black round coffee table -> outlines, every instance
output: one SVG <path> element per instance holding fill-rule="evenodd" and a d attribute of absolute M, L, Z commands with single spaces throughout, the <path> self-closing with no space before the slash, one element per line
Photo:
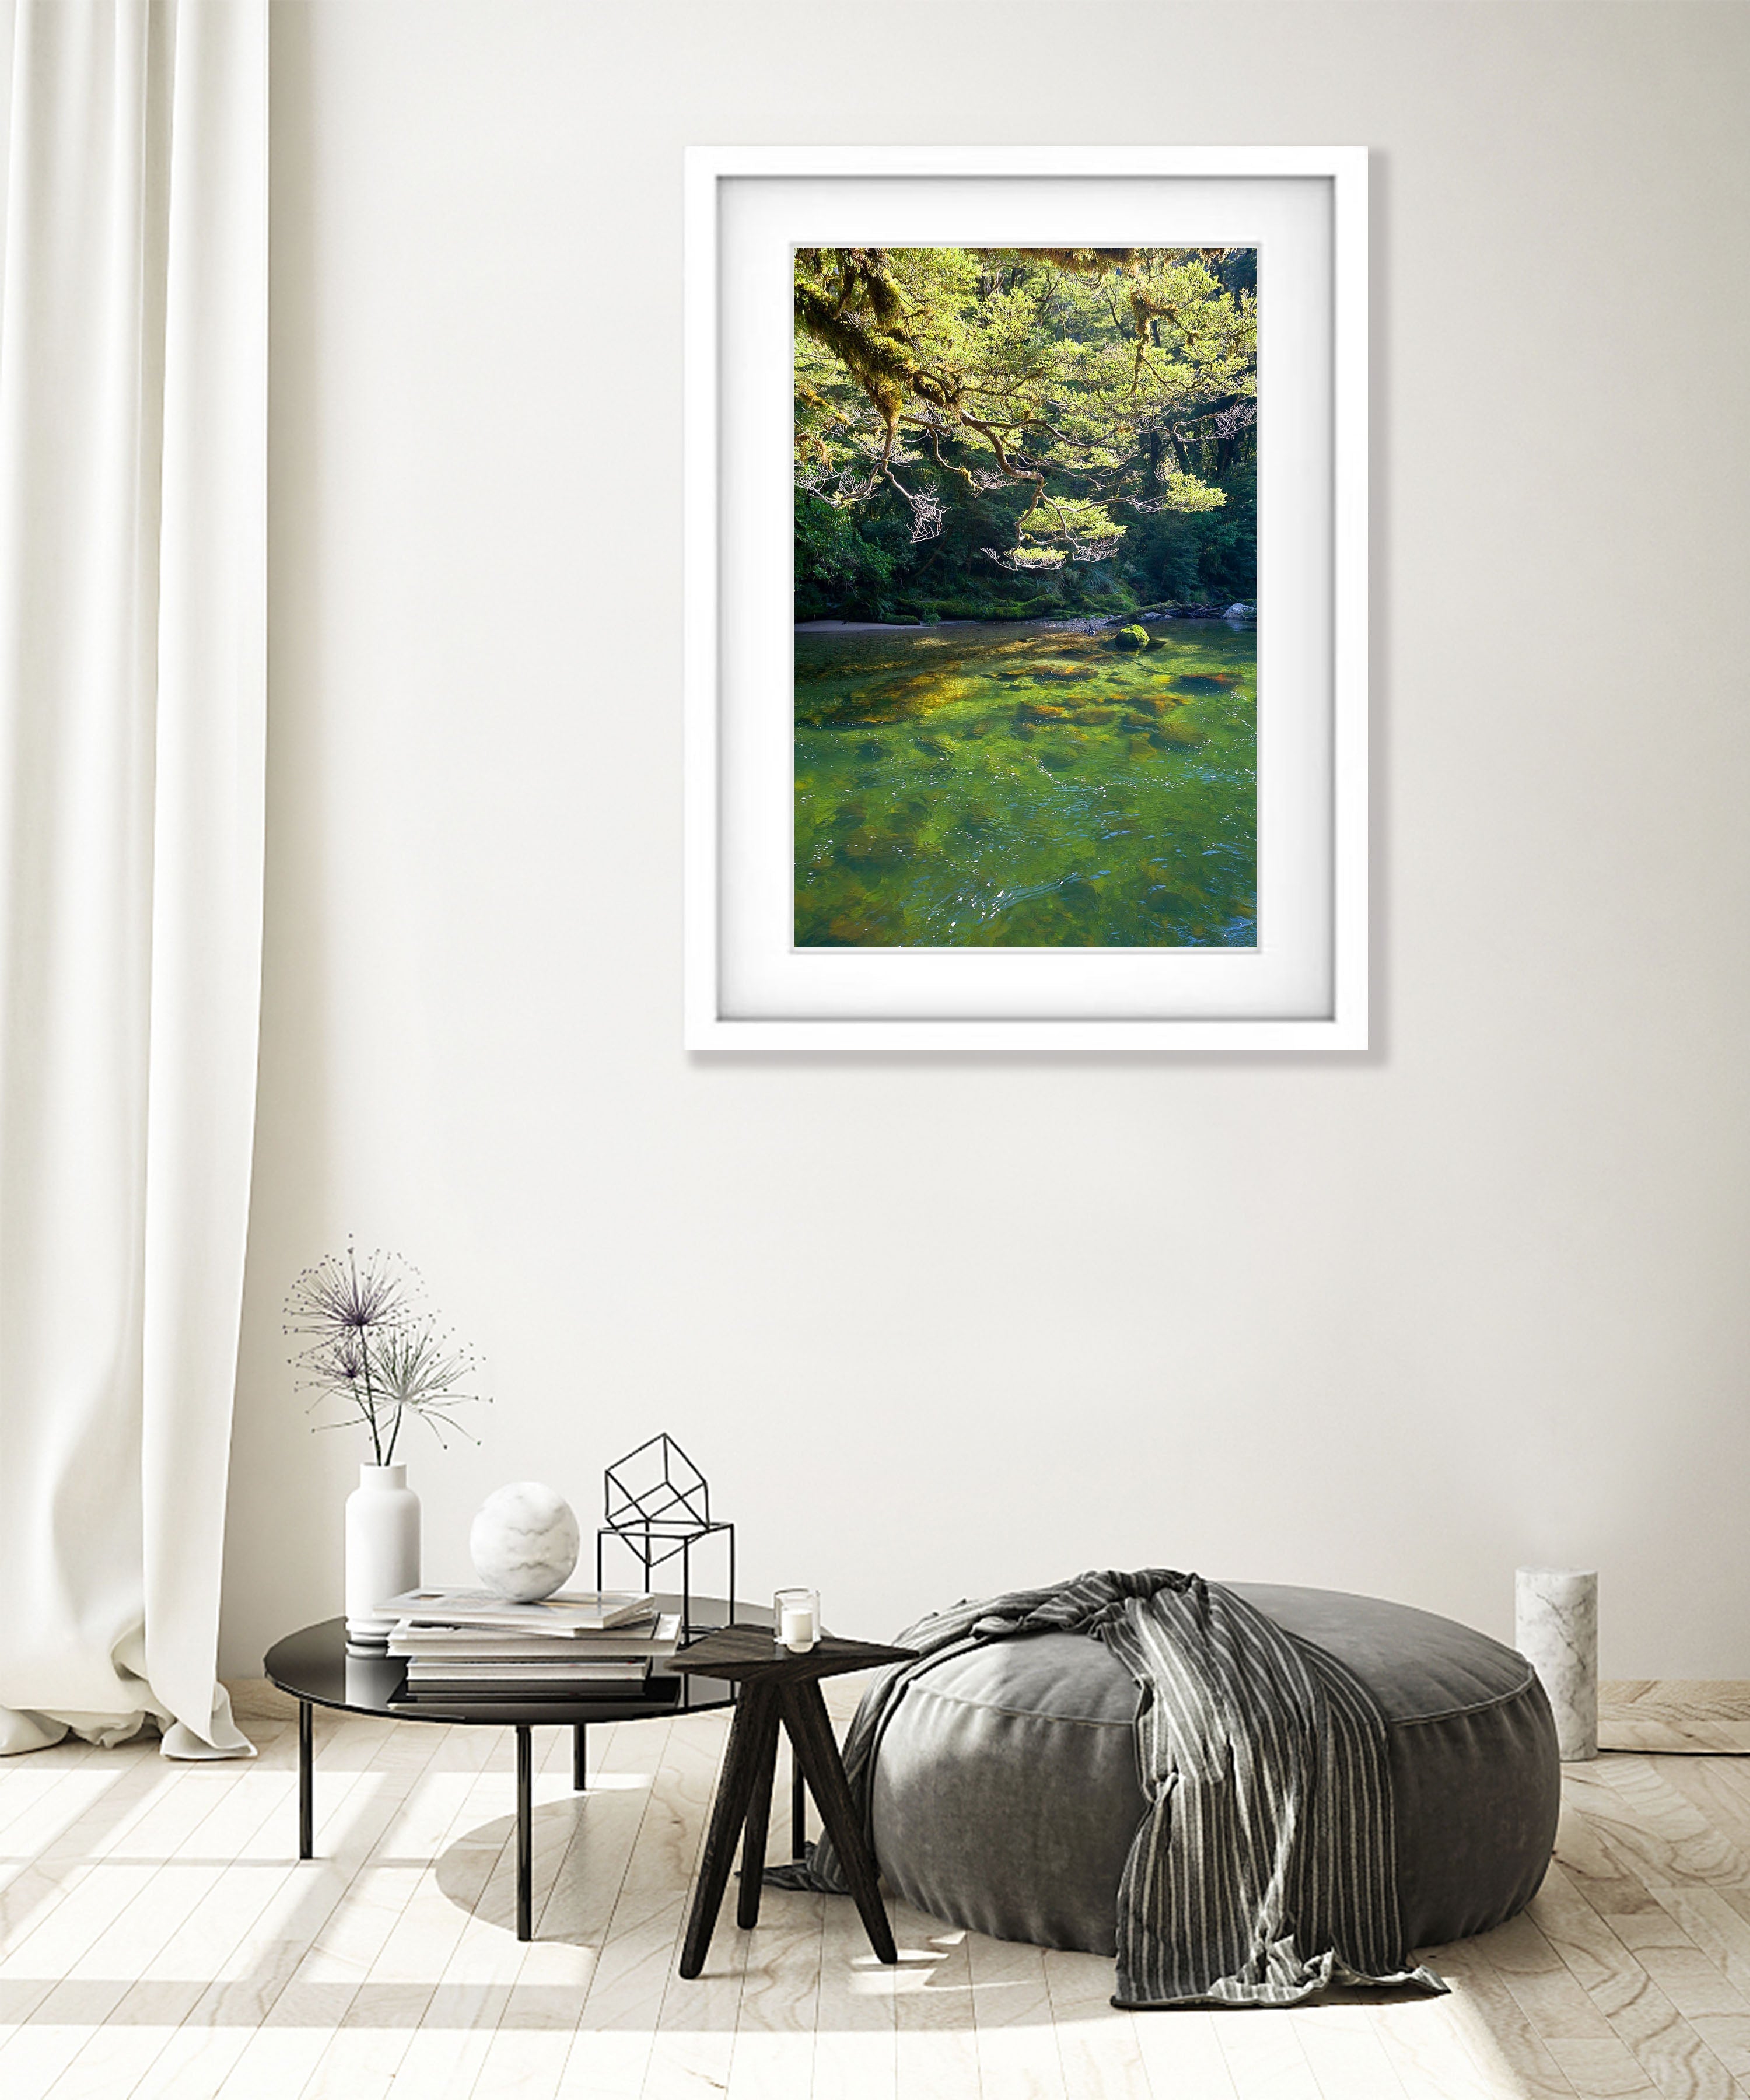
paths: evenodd
<path fill-rule="evenodd" d="M 405 1662 L 401 1659 L 347 1652 L 344 1618 L 336 1617 L 300 1630 L 274 1644 L 264 1659 L 264 1674 L 298 1703 L 299 1858 L 314 1857 L 314 1768 L 313 1709 L 315 1705 L 414 1722 L 514 1727 L 517 1743 L 517 1930 L 519 1940 L 531 1938 L 533 1728 L 566 1725 L 573 1730 L 573 1786 L 579 1793 L 586 1789 L 588 1726 L 721 1709 L 736 1702 L 735 1683 L 671 1670 L 668 1657 L 655 1661 L 642 1693 L 524 1703 L 469 1701 L 437 1705 L 405 1699 Z M 695 1639 L 729 1623 L 769 1630 L 772 1612 L 746 1603 L 694 1596 L 686 1600 Z M 797 1771 L 791 1811 L 796 1851 L 801 1851 L 801 1779 Z M 655 1601 L 661 1612 L 683 1610 L 681 1595 L 662 1595 Z"/>

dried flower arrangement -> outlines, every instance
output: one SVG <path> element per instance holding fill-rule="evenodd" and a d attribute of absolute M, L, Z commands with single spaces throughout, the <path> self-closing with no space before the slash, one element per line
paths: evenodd
<path fill-rule="evenodd" d="M 419 1272 L 399 1255 L 377 1250 L 360 1261 L 350 1240 L 344 1255 L 328 1256 L 298 1275 L 286 1299 L 284 1333 L 303 1342 L 290 1359 L 301 1388 L 312 1392 L 310 1410 L 328 1401 L 341 1401 L 362 1418 L 369 1430 L 376 1465 L 391 1464 L 403 1419 L 409 1414 L 424 1422 L 446 1449 L 446 1430 L 468 1436 L 452 1417 L 459 1406 L 490 1403 L 489 1396 L 466 1389 L 479 1369 L 473 1351 L 441 1330 L 424 1303 L 424 1283 Z M 344 1427 L 342 1423 L 316 1423 L 317 1427 Z"/>

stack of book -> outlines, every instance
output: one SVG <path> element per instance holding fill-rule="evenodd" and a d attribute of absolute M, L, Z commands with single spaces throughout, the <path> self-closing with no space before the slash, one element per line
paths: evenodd
<path fill-rule="evenodd" d="M 674 1652 L 680 1641 L 680 1616 L 658 1613 L 653 1597 L 624 1592 L 562 1593 L 533 1604 L 518 1604 L 479 1590 L 419 1590 L 391 1599 L 381 1609 L 397 1615 L 387 1652 L 408 1665 L 401 1704 L 529 1706 L 646 1696 L 652 1662 Z"/>

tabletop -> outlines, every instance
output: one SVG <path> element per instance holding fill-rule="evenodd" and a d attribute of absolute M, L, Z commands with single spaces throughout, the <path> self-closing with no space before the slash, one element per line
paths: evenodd
<path fill-rule="evenodd" d="M 641 1696 L 623 1695 L 522 1702 L 469 1701 L 453 1707 L 404 1701 L 405 1661 L 378 1654 L 348 1652 L 342 1617 L 304 1627 L 277 1642 L 264 1657 L 264 1674 L 278 1688 L 302 1702 L 404 1720 L 495 1726 L 559 1726 L 643 1718 L 728 1706 L 737 1696 L 734 1683 L 669 1668 L 677 1657 L 657 1658 Z M 690 1600 L 695 1620 L 722 1621 L 731 1616 L 727 1600 L 694 1596 Z M 772 1611 L 738 1599 L 732 1616 L 737 1626 L 772 1626 Z M 682 1607 L 680 1595 L 663 1594 L 655 1599 L 659 1611 L 677 1613 Z"/>
<path fill-rule="evenodd" d="M 672 1659 L 677 1674 L 721 1677 L 738 1682 L 801 1682 L 917 1660 L 919 1650 L 822 1635 L 809 1650 L 792 1650 L 778 1643 L 765 1614 L 766 1624 L 754 1626 L 741 1621 L 703 1635 Z"/>

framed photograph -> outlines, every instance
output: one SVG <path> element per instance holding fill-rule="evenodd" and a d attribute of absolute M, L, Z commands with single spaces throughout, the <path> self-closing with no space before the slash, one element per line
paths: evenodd
<path fill-rule="evenodd" d="M 694 149 L 687 169 L 687 1046 L 696 1050 L 1360 1050 L 1367 1044 L 1366 157 L 1364 148 L 907 149 Z"/>

